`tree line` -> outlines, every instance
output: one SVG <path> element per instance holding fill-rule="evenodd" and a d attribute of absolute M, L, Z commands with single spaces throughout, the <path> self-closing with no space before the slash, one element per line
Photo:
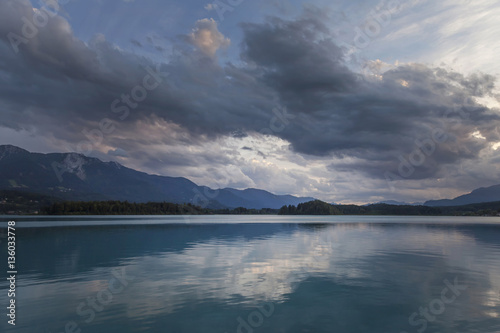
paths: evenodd
<path fill-rule="evenodd" d="M 318 200 L 308 202 L 299 204 L 296 206 L 290 205 L 281 207 L 278 213 L 280 215 L 410 215 L 433 216 L 496 216 L 500 214 L 500 202 L 492 202 L 472 204 L 460 206 L 434 207 L 419 205 L 420 206 L 406 205 L 372 204 L 364 206 L 352 205 L 334 205 Z"/>
<path fill-rule="evenodd" d="M 136 203 L 124 201 L 92 201 L 88 202 L 80 201 L 72 201 L 58 202 L 46 207 L 41 208 L 40 214 L 45 215 L 198 215 L 221 214 L 235 214 L 239 215 L 246 214 L 277 214 L 279 210 L 266 208 L 262 209 L 249 209 L 242 207 L 231 209 L 214 209 L 204 208 L 190 204 L 181 204 L 161 202 Z"/>
<path fill-rule="evenodd" d="M 436 207 L 404 205 L 375 204 L 362 206 L 356 205 L 334 205 L 318 200 L 302 203 L 296 206 L 287 205 L 277 209 L 264 208 L 260 209 L 250 209 L 242 207 L 213 209 L 205 208 L 189 204 L 180 204 L 164 202 L 137 203 L 124 201 L 65 201 L 61 199 L 39 194 L 20 191 L 0 190 L 0 214 L 80 215 L 202 215 L 221 214 L 244 215 L 276 214 L 283 215 L 411 215 L 434 216 L 495 216 L 500 215 L 500 202 L 491 202 L 472 204 L 460 206 Z"/>

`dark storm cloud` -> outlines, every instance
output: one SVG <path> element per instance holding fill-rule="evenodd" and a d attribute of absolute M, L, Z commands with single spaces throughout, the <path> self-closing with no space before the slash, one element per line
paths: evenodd
<path fill-rule="evenodd" d="M 290 22 L 275 18 L 264 24 L 242 24 L 245 35 L 242 53 L 243 59 L 259 67 L 262 82 L 276 89 L 284 100 L 300 104 L 302 112 L 308 112 L 311 108 L 320 107 L 321 98 L 325 96 L 336 96 L 356 89 L 358 85 L 358 76 L 349 70 L 343 62 L 343 51 L 330 39 L 321 37 L 322 34 L 328 34 L 327 28 L 316 18 L 306 16 L 305 18 Z"/>
<path fill-rule="evenodd" d="M 297 119 L 279 135 L 289 141 L 296 151 L 307 154 L 320 155 L 334 154 L 340 157 L 355 157 L 357 161 L 336 164 L 333 168 L 360 169 L 378 178 L 387 171 L 396 172 L 401 163 L 401 157 L 407 159 L 424 142 L 428 142 L 428 156 L 409 178 L 436 177 L 443 165 L 477 157 L 479 153 L 489 142 L 498 140 L 498 134 L 495 130 L 499 120 L 497 112 L 477 104 L 470 98 L 491 95 L 494 87 L 494 77 L 490 75 L 476 74 L 466 77 L 458 73 L 416 64 L 400 66 L 385 73 L 381 79 L 368 80 L 350 71 L 344 66 L 342 50 L 328 37 L 322 24 L 307 16 L 295 21 L 284 21 L 274 18 L 263 24 L 243 24 L 245 35 L 242 57 L 258 67 L 260 81 L 278 93 L 281 101 Z M 478 129 L 487 140 L 479 141 L 469 135 Z"/>
<path fill-rule="evenodd" d="M 130 42 L 134 45 L 140 47 L 142 47 L 142 43 L 141 43 L 138 41 L 134 39 L 131 39 Z"/>
<path fill-rule="evenodd" d="M 109 154 L 127 151 L 131 156 L 135 144 L 127 141 L 127 133 L 141 130 L 136 124 L 158 118 L 177 124 L 190 133 L 183 140 L 192 144 L 225 136 L 241 138 L 256 132 L 270 134 L 289 141 L 296 152 L 312 155 L 342 157 L 342 161 L 331 165 L 336 170 L 356 168 L 380 179 L 386 171 L 397 172 L 401 157 L 407 159 L 421 141 L 435 140 L 437 130 L 446 135 L 446 140 L 434 143 L 434 150 L 409 178 L 437 177 L 442 171 L 442 166 L 477 157 L 490 141 L 500 141 L 496 129 L 499 119 L 497 111 L 477 104 L 470 98 L 490 96 L 495 83 L 494 77 L 482 74 L 464 76 L 458 73 L 416 64 L 400 66 L 384 73 L 380 78 L 368 78 L 350 70 L 344 62 L 344 50 L 337 45 L 324 21 L 309 12 L 293 21 L 270 18 L 262 24 L 243 24 L 242 65 L 228 63 L 223 66 L 200 50 L 193 51 L 193 45 L 179 41 L 174 53 L 160 65 L 117 48 L 98 35 L 87 44 L 75 38 L 67 21 L 59 16 L 54 17 L 15 52 L 8 33 L 22 35 L 23 17 L 32 18 L 34 13 L 29 1 L 8 0 L 0 2 L 0 125 L 18 130 L 29 128 L 74 143 L 87 139 L 82 131 L 97 128 L 103 118 L 113 119 L 117 129 L 102 140 L 121 148 Z M 122 99 L 136 87 L 144 84 L 144 78 L 153 72 L 161 78 L 161 84 L 147 93 L 147 97 L 132 108 Z M 286 108 L 289 118 L 279 119 L 272 110 L 277 107 Z M 469 134 L 479 131 L 487 140 L 478 140 Z M 141 133 L 134 132 L 133 138 L 140 141 Z M 144 153 L 144 158 L 150 158 L 154 153 Z M 178 164 L 186 159 L 179 155 Z"/>

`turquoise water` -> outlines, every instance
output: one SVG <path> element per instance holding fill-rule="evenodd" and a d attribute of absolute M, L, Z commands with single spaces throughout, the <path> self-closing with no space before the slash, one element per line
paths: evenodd
<path fill-rule="evenodd" d="M 7 266 L 6 221 L 16 220 L 17 253 L 16 327 L 7 324 L 8 285 L 4 277 L 0 282 L 0 332 L 34 333 L 93 332 L 209 332 L 230 333 L 287 332 L 350 332 L 391 333 L 500 332 L 500 218 L 365 217 L 206 216 L 172 217 L 111 217 L 27 218 L 0 218 L 0 273 L 6 277 Z"/>

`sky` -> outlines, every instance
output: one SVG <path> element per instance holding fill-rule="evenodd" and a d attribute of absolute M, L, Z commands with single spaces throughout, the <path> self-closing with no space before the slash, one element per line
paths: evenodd
<path fill-rule="evenodd" d="M 432 199 L 451 198 L 480 187 L 500 184 L 500 93 L 498 87 L 500 43 L 500 2 L 487 0 L 288 1 L 268 0 L 167 1 L 163 0 L 50 0 L 44 1 L 0 0 L 0 144 L 13 144 L 34 152 L 77 152 L 153 174 L 182 177 L 213 188 L 260 188 L 279 194 L 310 196 L 335 203 L 364 203 L 388 200 L 420 202 Z"/>

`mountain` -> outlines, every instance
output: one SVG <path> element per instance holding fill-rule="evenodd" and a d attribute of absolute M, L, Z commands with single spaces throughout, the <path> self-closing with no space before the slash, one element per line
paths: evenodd
<path fill-rule="evenodd" d="M 276 195 L 266 191 L 258 189 L 252 189 L 238 190 L 230 188 L 227 188 L 222 191 L 222 195 L 229 193 L 234 196 L 246 201 L 246 202 L 250 203 L 255 207 L 280 208 L 284 205 L 297 205 L 297 204 L 314 200 L 314 198 L 306 197 L 297 197 L 290 195 Z M 232 202 L 228 196 L 228 199 L 223 201 L 228 205 L 231 203 L 231 207 L 244 207 L 237 201 Z M 270 207 L 266 206 L 270 202 L 278 206 Z"/>
<path fill-rule="evenodd" d="M 500 201 L 500 185 L 496 185 L 484 188 L 479 188 L 474 190 L 468 194 L 462 195 L 453 199 L 433 200 L 428 201 L 423 205 L 432 206 L 455 206 L 471 204 L 478 203 Z"/>
<path fill-rule="evenodd" d="M 301 198 L 288 195 L 275 195 L 263 190 L 254 189 L 240 190 L 229 188 L 213 190 L 205 186 L 199 186 L 186 178 L 151 175 L 128 168 L 116 162 L 104 162 L 98 159 L 75 153 L 54 153 L 48 154 L 32 153 L 26 150 L 10 145 L 0 145 L 0 190 L 19 190 L 47 195 L 68 200 L 117 200 L 135 202 L 165 201 L 175 203 L 188 203 L 209 208 L 229 208 L 244 207 L 250 209 L 272 208 L 277 209 L 285 205 L 292 205 L 313 200 L 313 198 Z"/>
<path fill-rule="evenodd" d="M 424 204 L 420 202 L 410 203 L 409 203 L 393 200 L 386 200 L 384 201 L 383 201 L 375 203 L 376 204 L 386 204 L 390 205 L 407 206 L 418 206 Z"/>

